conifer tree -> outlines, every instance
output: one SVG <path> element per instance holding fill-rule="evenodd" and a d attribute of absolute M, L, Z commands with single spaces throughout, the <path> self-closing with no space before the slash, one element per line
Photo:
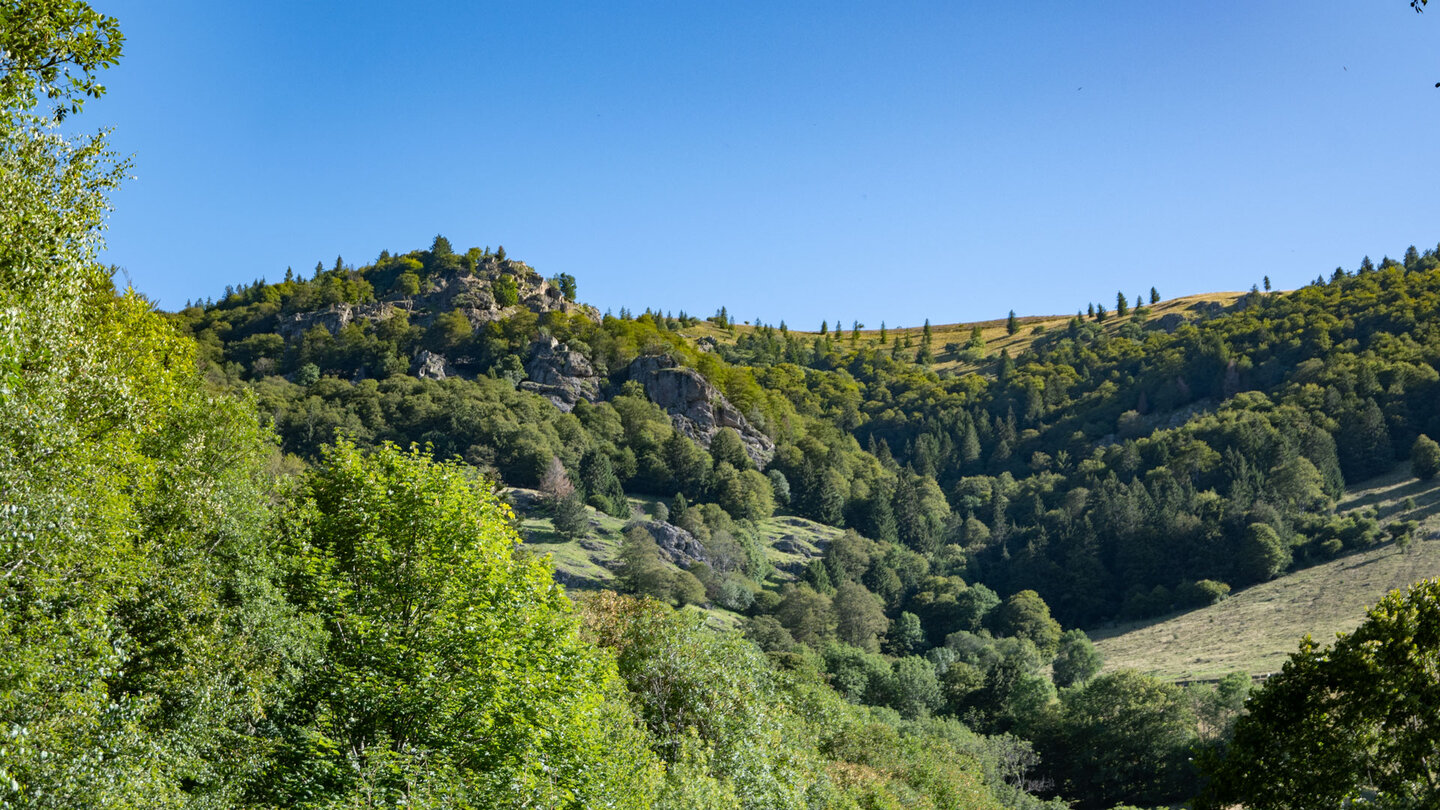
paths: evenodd
<path fill-rule="evenodd" d="M 1018 331 L 1019 327 L 1018 320 L 1014 311 L 1012 308 L 1008 315 L 1006 326 L 1007 334 L 1013 335 Z"/>

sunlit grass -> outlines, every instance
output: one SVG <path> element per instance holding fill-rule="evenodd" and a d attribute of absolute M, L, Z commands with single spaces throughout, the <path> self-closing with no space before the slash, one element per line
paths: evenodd
<path fill-rule="evenodd" d="M 1105 670 L 1132 668 L 1167 679 L 1215 678 L 1236 670 L 1257 673 L 1278 671 L 1306 633 L 1325 645 L 1338 633 L 1352 631 L 1363 620 L 1366 610 L 1389 591 L 1440 574 L 1440 538 L 1428 539 L 1440 529 L 1440 481 L 1419 482 L 1409 475 L 1408 465 L 1399 465 L 1391 473 L 1363 483 L 1343 497 L 1341 509 L 1375 509 L 1381 522 L 1411 518 L 1422 521 L 1415 541 L 1403 549 L 1389 543 L 1297 572 L 1237 593 L 1215 605 L 1150 621 L 1123 624 L 1089 631 L 1105 659 Z"/>

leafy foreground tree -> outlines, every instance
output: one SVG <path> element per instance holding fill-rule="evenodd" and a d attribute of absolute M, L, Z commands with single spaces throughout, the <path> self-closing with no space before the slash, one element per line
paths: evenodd
<path fill-rule="evenodd" d="M 611 696 L 617 683 L 613 660 L 581 640 L 577 621 L 547 564 L 511 553 L 518 543 L 507 506 L 460 463 L 435 463 L 419 451 L 383 445 L 368 456 L 344 442 L 326 451 L 320 465 L 305 478 L 284 521 L 284 545 L 297 566 L 289 586 L 294 600 L 329 632 L 323 661 L 305 674 L 294 697 L 276 717 L 280 752 L 270 770 L 254 784 L 257 797 L 280 806 L 335 806 L 362 799 L 368 806 L 450 804 L 473 807 L 643 807 L 658 769 L 630 712 Z"/>
<path fill-rule="evenodd" d="M 0 807 L 156 807 L 234 804 L 237 784 L 263 761 L 264 746 L 245 732 L 260 720 L 260 707 L 282 687 L 285 662 L 303 666 L 309 634 L 274 588 L 265 537 L 268 444 L 250 407 L 206 392 L 195 369 L 194 348 L 132 291 L 117 295 L 109 274 L 96 260 L 109 193 L 125 171 L 98 135 L 65 135 L 57 125 L 103 91 L 96 74 L 121 56 L 119 24 L 82 3 L 64 0 L 8 0 L 0 4 L 0 409 L 0 671 Z"/>
<path fill-rule="evenodd" d="M 1240 802 L 1252 810 L 1298 810 L 1302 808 L 1339 807 L 1363 797 L 1367 805 L 1386 808 L 1435 808 L 1440 801 L 1440 679 L 1440 579 L 1431 579 L 1388 595 L 1369 611 L 1367 620 L 1351 635 L 1341 635 L 1333 646 L 1321 650 L 1308 636 L 1281 672 L 1246 703 L 1248 713 L 1237 722 L 1231 748 L 1205 763 L 1211 782 L 1197 802 L 1197 808 L 1224 808 Z"/>
<path fill-rule="evenodd" d="M 821 795 L 824 782 L 815 753 L 803 744 L 810 736 L 799 718 L 779 700 L 778 683 L 768 663 L 754 647 L 736 634 L 720 634 L 703 627 L 701 614 L 670 611 L 657 603 L 603 592 L 584 601 L 585 621 L 601 646 L 613 651 L 636 711 L 643 717 L 651 745 L 671 769 L 657 803 L 661 807 L 804 808 Z"/>

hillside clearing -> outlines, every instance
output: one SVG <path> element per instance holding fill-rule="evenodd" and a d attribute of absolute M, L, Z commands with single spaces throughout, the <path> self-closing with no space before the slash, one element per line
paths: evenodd
<path fill-rule="evenodd" d="M 931 324 L 932 343 L 935 360 L 931 367 L 938 372 L 961 374 L 981 371 L 993 364 L 1003 349 L 1014 358 L 1028 350 L 1037 339 L 1067 327 L 1072 314 L 1017 316 L 1019 330 L 1013 335 L 1008 333 L 1007 318 L 965 323 Z M 1180 297 L 1146 305 L 1139 317 L 1133 311 L 1124 317 L 1116 317 L 1112 310 L 1102 326 L 1108 333 L 1130 322 L 1147 323 L 1170 314 L 1178 314 L 1190 321 L 1200 317 L 1202 311 L 1214 305 L 1229 307 L 1245 294 L 1240 292 L 1216 292 Z M 749 322 L 734 324 L 731 330 L 723 329 L 708 321 L 680 330 L 682 335 L 693 340 L 708 338 L 722 344 L 733 344 L 739 335 L 755 329 Z M 852 343 L 851 325 L 841 325 L 839 346 L 848 348 L 853 344 L 878 349 L 881 345 L 879 328 L 862 328 Z M 886 326 L 886 346 L 895 340 L 905 341 L 908 337 L 912 347 L 918 347 L 924 326 Z M 978 325 L 985 346 L 973 360 L 948 348 L 949 344 L 964 347 Z M 819 332 L 792 328 L 790 334 L 809 339 L 819 337 Z M 1100 302 L 1113 308 L 1113 297 Z"/>
<path fill-rule="evenodd" d="M 1337 632 L 1350 632 L 1361 623 L 1367 609 L 1389 591 L 1440 574 L 1440 481 L 1420 482 L 1409 475 L 1408 465 L 1398 465 L 1391 473 L 1363 483 L 1341 499 L 1341 510 L 1374 509 L 1382 522 L 1405 518 L 1420 520 L 1419 538 L 1404 550 L 1390 543 L 1340 558 L 1246 589 L 1215 605 L 1146 622 L 1126 623 L 1089 631 L 1105 659 L 1104 671 L 1132 668 L 1167 680 L 1214 679 L 1233 671 L 1260 673 L 1278 671 L 1306 633 L 1322 644 L 1331 642 Z M 1414 497 L 1414 507 L 1406 510 L 1405 499 Z"/>

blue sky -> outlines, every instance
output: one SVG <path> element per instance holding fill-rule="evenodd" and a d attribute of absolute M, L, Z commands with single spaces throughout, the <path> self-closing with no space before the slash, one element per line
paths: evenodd
<path fill-rule="evenodd" d="M 93 1 L 98 10 L 117 16 L 127 37 L 124 60 L 105 77 L 110 95 L 86 108 L 85 123 L 114 127 L 113 146 L 135 158 L 134 178 L 114 197 L 107 258 L 165 309 L 221 292 L 226 285 L 334 262 L 371 263 L 379 252 L 424 248 L 441 232 L 458 247 L 501 245 L 545 274 L 572 273 L 583 299 L 605 309 L 656 307 L 706 316 L 725 304 L 733 316 L 816 329 L 821 319 L 905 325 L 1067 312 L 1157 287 L 1164 296 L 1249 287 L 1268 274 L 1278 287 L 1298 286 L 1336 267 L 1439 243 L 1440 10 L 1417 16 L 1404 0 L 1296 3 L 705 2 L 469 3 Z"/>

